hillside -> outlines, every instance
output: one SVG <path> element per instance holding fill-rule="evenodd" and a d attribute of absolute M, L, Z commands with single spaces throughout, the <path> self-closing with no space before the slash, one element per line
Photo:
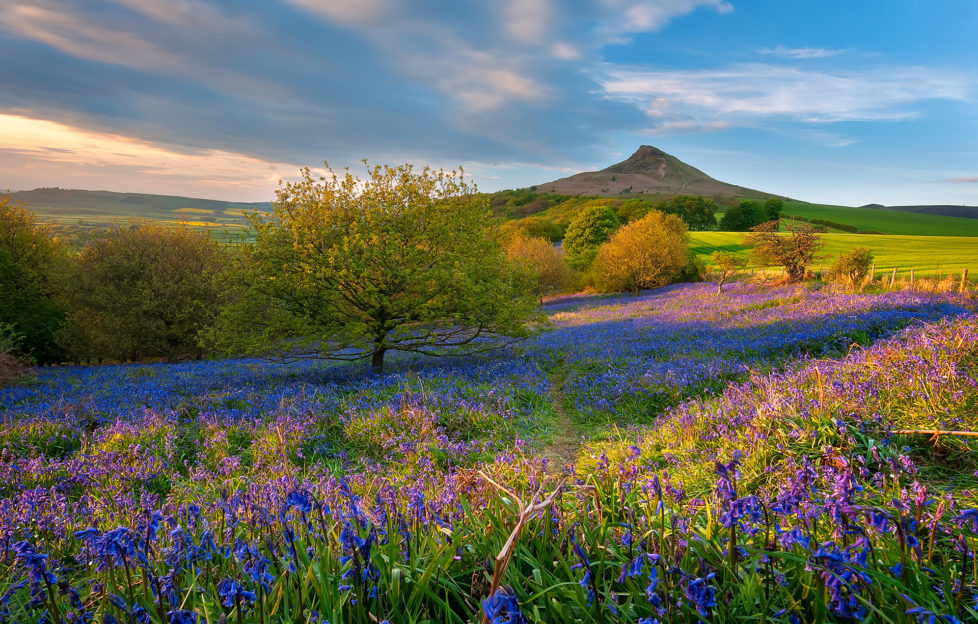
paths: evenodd
<path fill-rule="evenodd" d="M 652 146 L 643 145 L 626 160 L 595 172 L 584 172 L 535 186 L 540 191 L 565 195 L 612 196 L 642 194 L 676 195 L 681 194 L 701 195 L 720 201 L 736 197 L 764 198 L 774 196 L 767 193 L 718 181 L 700 170 Z"/>
<path fill-rule="evenodd" d="M 918 205 L 896 206 L 885 206 L 877 204 L 871 204 L 861 207 L 868 209 L 903 212 L 974 219 L 978 219 L 978 206 L 956 205 Z"/>
<path fill-rule="evenodd" d="M 257 210 L 267 210 L 271 207 L 269 202 L 242 203 L 175 196 L 50 188 L 42 188 L 9 193 L 12 200 L 26 203 L 29 208 L 42 219 L 60 223 L 67 226 L 76 225 L 88 226 L 103 225 L 135 219 L 144 219 L 168 223 L 184 222 L 200 227 L 239 228 L 247 224 L 245 213 Z"/>

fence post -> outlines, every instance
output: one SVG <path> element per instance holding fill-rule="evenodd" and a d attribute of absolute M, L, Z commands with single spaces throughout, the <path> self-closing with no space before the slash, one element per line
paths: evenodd
<path fill-rule="evenodd" d="M 910 272 L 910 287 L 913 288 L 915 279 L 915 269 L 912 268 Z"/>
<path fill-rule="evenodd" d="M 875 279 L 875 263 L 872 263 L 869 275 L 869 280 L 868 280 L 871 284 Z"/>
<path fill-rule="evenodd" d="M 966 267 L 962 272 L 960 286 L 959 291 L 962 293 L 966 292 L 967 288 L 967 280 L 968 270 Z"/>
<path fill-rule="evenodd" d="M 890 287 L 895 287 L 897 271 L 897 267 L 894 267 L 892 273 L 890 284 Z"/>

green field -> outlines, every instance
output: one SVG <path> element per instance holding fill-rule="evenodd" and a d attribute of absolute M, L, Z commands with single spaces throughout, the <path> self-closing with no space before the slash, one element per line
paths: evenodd
<path fill-rule="evenodd" d="M 872 250 L 876 262 L 877 272 L 885 272 L 897 267 L 899 276 L 906 276 L 912 268 L 918 276 L 939 276 L 959 273 L 967 267 L 972 278 L 978 278 L 978 239 L 966 236 L 947 236 L 873 235 L 838 233 L 823 234 L 824 247 L 819 251 L 820 263 L 827 267 L 838 255 L 858 246 L 863 246 Z M 691 247 L 694 254 L 708 264 L 710 254 L 717 249 L 748 255 L 748 250 L 743 244 L 744 234 L 733 232 L 691 232 Z"/>
<path fill-rule="evenodd" d="M 855 226 L 860 230 L 867 230 L 890 234 L 898 234 L 920 236 L 978 236 L 978 219 L 935 215 L 875 209 L 813 204 L 796 201 L 786 201 L 783 211 L 783 215 L 799 216 L 807 219 L 821 219 Z"/>

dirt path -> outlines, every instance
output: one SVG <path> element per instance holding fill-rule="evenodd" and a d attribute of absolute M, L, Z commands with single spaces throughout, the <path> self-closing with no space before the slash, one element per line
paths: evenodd
<path fill-rule="evenodd" d="M 573 470 L 581 444 L 581 433 L 572 420 L 566 406 L 567 399 L 564 392 L 566 377 L 566 372 L 562 365 L 551 377 L 552 384 L 551 397 L 555 412 L 554 425 L 555 431 L 552 441 L 542 449 L 542 454 L 548 458 L 548 472 L 555 473 L 562 473 Z"/>

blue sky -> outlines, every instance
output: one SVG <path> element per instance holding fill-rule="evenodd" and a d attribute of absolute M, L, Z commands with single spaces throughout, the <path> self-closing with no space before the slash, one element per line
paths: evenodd
<path fill-rule="evenodd" d="M 453 2 L 386 0 L 0 0 L 0 188 L 19 189 L 47 186 L 179 194 L 231 200 L 271 200 L 279 179 L 292 177 L 300 166 L 356 166 L 363 157 L 374 163 L 416 163 L 448 168 L 463 165 L 483 190 L 522 187 L 618 162 L 644 143 L 657 146 L 721 180 L 809 201 L 850 205 L 940 203 L 978 205 L 978 7 L 974 0 L 880 0 L 803 2 L 796 0 L 497 0 Z"/>

